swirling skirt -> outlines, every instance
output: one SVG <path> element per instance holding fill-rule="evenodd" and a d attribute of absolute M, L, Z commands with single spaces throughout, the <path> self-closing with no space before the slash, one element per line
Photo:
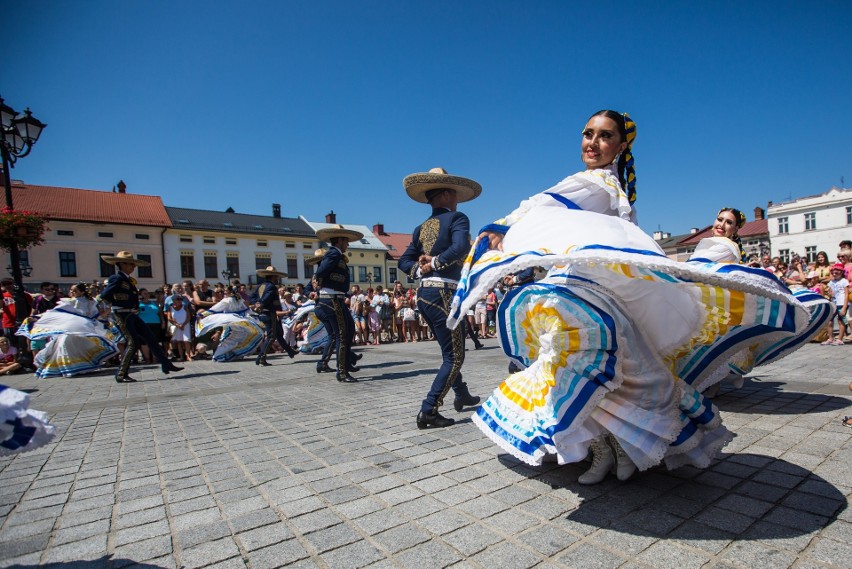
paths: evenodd
<path fill-rule="evenodd" d="M 49 424 L 47 414 L 39 411 L 29 409 L 29 395 L 23 392 L 8 387 L 0 384 L 0 457 L 18 452 L 25 452 L 39 447 L 50 441 L 55 433 L 55 428 Z"/>

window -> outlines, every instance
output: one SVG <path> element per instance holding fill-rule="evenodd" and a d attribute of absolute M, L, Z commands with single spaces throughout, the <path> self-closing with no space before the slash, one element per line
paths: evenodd
<path fill-rule="evenodd" d="M 137 274 L 139 278 L 153 278 L 152 267 L 152 256 L 145 254 L 138 254 L 137 257 L 140 260 L 148 262 L 148 266 L 139 266 L 137 270 Z"/>
<path fill-rule="evenodd" d="M 780 217 L 777 219 L 778 223 L 778 234 L 785 234 L 789 233 L 788 218 L 786 217 Z"/>
<path fill-rule="evenodd" d="M 267 254 L 255 254 L 255 266 L 256 270 L 261 270 L 266 269 L 266 267 L 271 265 L 271 255 Z"/>
<path fill-rule="evenodd" d="M 808 263 L 812 263 L 816 261 L 816 257 L 817 253 L 816 246 L 805 246 L 805 256 Z"/>
<path fill-rule="evenodd" d="M 257 246 L 260 247 L 267 247 L 268 245 L 267 240 L 257 240 Z"/>
<path fill-rule="evenodd" d="M 183 243 L 191 243 L 192 241 L 192 236 L 190 235 L 180 235 L 179 237 L 179 241 Z"/>
<path fill-rule="evenodd" d="M 291 242 L 285 242 L 285 248 L 295 248 L 295 243 Z"/>
<path fill-rule="evenodd" d="M 231 278 L 239 278 L 239 258 L 235 256 L 230 256 L 226 258 L 226 267 L 229 272 L 230 270 Z"/>
<path fill-rule="evenodd" d="M 215 244 L 216 240 L 216 238 L 211 236 L 204 236 L 203 239 L 203 243 L 206 244 Z"/>
<path fill-rule="evenodd" d="M 382 271 L 381 267 L 377 266 L 375 266 L 372 271 L 373 275 L 373 281 L 379 283 L 383 282 L 382 281 Z"/>
<path fill-rule="evenodd" d="M 228 245 L 237 245 L 237 239 L 235 238 L 225 238 L 225 244 Z"/>
<path fill-rule="evenodd" d="M 116 272 L 116 268 L 114 265 L 110 264 L 103 260 L 102 256 L 114 256 L 114 252 L 109 252 L 105 253 L 99 253 L 99 271 L 100 277 L 108 277 L 112 275 Z"/>
<path fill-rule="evenodd" d="M 363 266 L 359 266 L 358 268 L 359 274 L 358 273 L 359 278 L 359 282 L 367 282 L 367 267 Z"/>
<path fill-rule="evenodd" d="M 218 269 L 217 256 L 213 255 L 209 255 L 205 254 L 204 259 L 204 274 L 205 278 L 217 278 L 218 273 Z"/>
<path fill-rule="evenodd" d="M 60 276 L 63 277 L 77 277 L 76 262 L 76 254 L 73 252 L 59 252 Z"/>
<path fill-rule="evenodd" d="M 149 234 L 143 234 L 137 233 L 136 235 L 135 233 L 135 238 L 139 240 L 149 240 L 150 238 Z"/>
<path fill-rule="evenodd" d="M 306 262 L 303 264 L 305 278 L 308 279 L 312 278 L 314 273 L 314 268 L 315 266 Z"/>
<path fill-rule="evenodd" d="M 191 253 L 181 253 L 180 258 L 181 278 L 195 278 L 194 263 L 194 255 Z"/>
<path fill-rule="evenodd" d="M 58 230 L 56 235 L 63 236 L 72 236 L 74 235 L 74 231 L 70 230 Z"/>
<path fill-rule="evenodd" d="M 105 238 L 113 238 L 114 236 L 113 232 L 98 232 L 98 237 Z"/>
<path fill-rule="evenodd" d="M 353 265 L 348 267 L 350 278 L 350 282 L 354 282 L 355 280 L 355 274 Z"/>
<path fill-rule="evenodd" d="M 398 279 L 398 269 L 394 267 L 395 268 L 389 268 L 388 271 L 388 284 L 396 283 L 394 282 Z"/>
<path fill-rule="evenodd" d="M 805 231 L 814 230 L 816 229 L 816 223 L 815 214 L 816 213 L 813 212 L 804 214 L 805 222 Z"/>
<path fill-rule="evenodd" d="M 852 224 L 852 206 L 847 206 L 846 209 L 846 223 L 848 224 Z"/>
<path fill-rule="evenodd" d="M 778 257 L 785 263 L 789 263 L 790 253 L 789 249 L 779 249 L 779 252 Z"/>
<path fill-rule="evenodd" d="M 287 258 L 287 266 L 286 271 L 289 278 L 297 279 L 298 275 L 297 258 Z"/>

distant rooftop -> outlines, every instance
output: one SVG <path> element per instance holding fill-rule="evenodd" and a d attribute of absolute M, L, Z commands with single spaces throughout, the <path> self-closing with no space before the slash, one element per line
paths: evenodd
<path fill-rule="evenodd" d="M 172 207 L 165 207 L 173 225 L 177 229 L 183 228 L 197 230 L 209 230 L 226 232 L 316 238 L 314 230 L 300 218 L 277 217 L 196 209 Z"/>

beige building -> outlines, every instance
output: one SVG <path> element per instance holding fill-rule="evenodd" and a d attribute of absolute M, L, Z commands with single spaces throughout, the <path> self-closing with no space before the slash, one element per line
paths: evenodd
<path fill-rule="evenodd" d="M 22 251 L 22 263 L 31 266 L 31 273 L 24 277 L 24 284 L 30 291 L 37 290 L 42 281 L 56 282 L 64 292 L 73 284 L 80 281 L 104 280 L 114 273 L 115 267 L 102 261 L 100 255 L 113 255 L 122 250 L 129 250 L 136 256 L 151 263 L 151 267 L 140 267 L 135 275 L 140 287 L 153 288 L 165 282 L 165 269 L 163 247 L 163 234 L 172 225 L 159 196 L 136 195 L 127 193 L 125 184 L 121 181 L 112 192 L 61 187 L 41 186 L 14 182 L 12 190 L 14 208 L 33 211 L 49 216 L 48 232 L 42 245 Z M 6 252 L 6 265 L 11 269 L 9 256 Z"/>
<path fill-rule="evenodd" d="M 381 284 L 384 288 L 388 287 L 387 277 L 388 273 L 387 266 L 387 247 L 374 235 L 369 227 L 362 225 L 342 224 L 344 228 L 362 233 L 364 237 L 360 240 L 350 243 L 349 248 L 346 254 L 349 259 L 350 280 L 352 285 L 358 284 L 362 289 L 375 286 Z M 325 222 L 311 222 L 302 218 L 307 223 L 316 231 L 325 228 L 338 225 L 335 212 L 331 211 L 325 218 Z M 322 247 L 327 247 L 328 243 L 323 243 Z"/>

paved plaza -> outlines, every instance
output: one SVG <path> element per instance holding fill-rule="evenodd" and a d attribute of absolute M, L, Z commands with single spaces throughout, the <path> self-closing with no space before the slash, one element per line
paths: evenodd
<path fill-rule="evenodd" d="M 852 431 L 839 423 L 850 411 L 852 348 L 809 345 L 784 361 L 757 369 L 739 390 L 724 388 L 716 401 L 735 438 L 710 468 L 652 469 L 623 484 L 611 478 L 599 486 L 583 487 L 575 481 L 588 464 L 531 468 L 503 453 L 472 424 L 469 413 L 444 409 L 457 425 L 444 429 L 418 431 L 414 418 L 440 359 L 437 344 L 429 342 L 363 348 L 359 384 L 339 384 L 331 374 L 315 374 L 316 356 L 273 357 L 273 367 L 261 368 L 248 361 L 231 363 L 193 362 L 178 376 L 165 380 L 156 366 L 138 368 L 136 384 L 116 384 L 110 374 L 64 379 L 37 380 L 29 376 L 3 377 L 3 383 L 32 392 L 32 407 L 49 413 L 58 433 L 51 446 L 0 460 L 0 564 L 4 567 L 251 567 L 411 567 L 415 568 L 466 567 L 505 568 L 545 567 L 778 568 L 852 567 L 852 514 L 846 505 L 852 491 Z M 474 393 L 487 396 L 501 380 L 507 363 L 494 340 L 486 340 L 486 349 L 467 352 L 464 375 Z"/>

